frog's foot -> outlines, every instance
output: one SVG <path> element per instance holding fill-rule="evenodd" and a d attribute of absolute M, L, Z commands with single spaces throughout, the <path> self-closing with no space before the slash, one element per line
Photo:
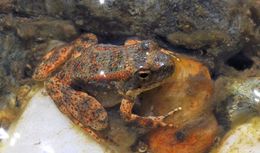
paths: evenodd
<path fill-rule="evenodd" d="M 169 124 L 164 122 L 164 119 L 178 111 L 182 109 L 180 108 L 178 108 L 170 112 L 163 116 L 150 116 L 144 117 L 134 114 L 132 114 L 132 110 L 134 103 L 129 100 L 125 99 L 123 99 L 121 103 L 120 110 L 122 116 L 126 121 L 131 122 L 137 122 L 140 126 L 147 127 L 153 127 L 151 128 L 160 127 L 167 127 L 165 126 L 173 127 L 173 124 Z"/>
<path fill-rule="evenodd" d="M 107 113 L 103 106 L 93 97 L 83 92 L 74 90 L 70 85 L 70 81 L 65 76 L 61 74 L 57 74 L 56 76 L 52 77 L 49 81 L 45 83 L 46 89 L 48 93 L 54 101 L 60 111 L 67 115 L 75 124 L 77 120 L 77 122 L 83 125 L 83 127 L 91 128 L 94 130 L 101 130 L 105 129 L 108 125 L 108 118 Z"/>

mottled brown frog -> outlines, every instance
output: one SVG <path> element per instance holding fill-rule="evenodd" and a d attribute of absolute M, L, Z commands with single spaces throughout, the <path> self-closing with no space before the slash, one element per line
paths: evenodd
<path fill-rule="evenodd" d="M 163 116 L 148 116 L 144 117 L 131 113 L 137 96 L 141 93 L 159 86 L 167 80 L 174 72 L 174 64 L 171 53 L 161 48 L 154 42 L 150 40 L 127 40 L 123 46 L 104 44 L 98 44 L 96 36 L 88 33 L 81 36 L 73 42 L 55 48 L 45 55 L 42 62 L 36 69 L 34 73 L 33 78 L 40 81 L 45 80 L 45 85 L 47 93 L 53 100 L 61 112 L 67 115 L 74 123 L 79 124 L 86 129 L 91 134 L 95 136 L 95 131 L 102 130 L 108 126 L 108 116 L 103 104 L 104 103 L 111 106 L 120 103 L 120 111 L 123 118 L 129 122 L 135 122 L 142 126 L 156 127 L 169 125 L 163 121 L 164 118 L 174 113 L 174 110 Z M 108 93 L 117 100 L 112 101 L 108 98 L 101 98 Z M 50 75 L 55 71 L 54 75 Z"/>

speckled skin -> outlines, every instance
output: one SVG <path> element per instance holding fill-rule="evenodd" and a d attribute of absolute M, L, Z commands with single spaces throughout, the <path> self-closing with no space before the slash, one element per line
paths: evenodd
<path fill-rule="evenodd" d="M 60 110 L 70 118 L 74 123 L 79 124 L 87 130 L 90 134 L 95 135 L 93 131 L 105 129 L 108 125 L 108 118 L 107 113 L 102 104 L 93 96 L 84 90 L 86 88 L 91 91 L 93 89 L 102 92 L 112 91 L 121 97 L 121 102 L 120 109 L 122 117 L 127 121 L 133 121 L 142 126 L 156 127 L 168 125 L 162 121 L 165 117 L 172 114 L 171 112 L 164 116 L 152 117 L 154 116 L 142 117 L 132 113 L 132 109 L 137 96 L 142 92 L 155 88 L 164 82 L 167 78 L 173 74 L 174 70 L 174 63 L 170 53 L 158 47 L 153 41 L 145 40 L 146 41 L 130 40 L 126 41 L 124 46 L 118 46 L 107 44 L 97 44 L 97 39 L 95 35 L 91 34 L 85 34 L 80 37 L 71 43 L 54 49 L 44 56 L 43 61 L 36 69 L 33 78 L 36 80 L 46 80 L 45 85 L 47 92 L 54 101 Z M 53 76 L 49 78 L 49 76 L 61 66 L 63 67 Z"/>

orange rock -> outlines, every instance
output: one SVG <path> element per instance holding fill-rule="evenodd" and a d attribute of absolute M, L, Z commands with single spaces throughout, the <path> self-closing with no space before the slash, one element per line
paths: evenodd
<path fill-rule="evenodd" d="M 151 153 L 204 153 L 210 148 L 214 141 L 217 130 L 217 123 L 214 116 L 212 115 L 207 118 L 208 119 L 201 121 L 203 122 L 196 123 L 199 124 L 195 126 L 189 125 L 188 126 L 178 130 L 173 128 L 161 128 L 150 132 L 148 136 L 148 143 Z"/>
<path fill-rule="evenodd" d="M 171 128 L 161 128 L 151 131 L 147 136 L 147 142 L 152 153 L 204 153 L 213 143 L 218 127 L 216 120 L 212 112 L 212 106 L 211 97 L 213 93 L 213 84 L 208 69 L 202 64 L 194 59 L 183 56 L 178 56 L 178 58 L 174 58 L 176 65 L 174 74 L 171 77 L 165 84 L 158 88 L 144 93 L 141 97 L 141 105 L 140 109 L 141 115 L 164 115 L 177 108 L 181 108 L 181 110 L 176 112 L 164 120 L 168 123 L 172 123 L 175 127 Z M 185 131 L 183 133 L 179 131 Z"/>

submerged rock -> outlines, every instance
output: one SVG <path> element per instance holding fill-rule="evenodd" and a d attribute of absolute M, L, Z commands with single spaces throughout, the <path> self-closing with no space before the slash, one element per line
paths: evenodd
<path fill-rule="evenodd" d="M 77 32 L 73 24 L 69 21 L 64 20 L 46 19 L 41 18 L 41 19 L 30 21 L 32 20 L 25 22 L 21 22 L 15 23 L 18 25 L 16 26 L 15 26 L 18 36 L 25 40 L 31 39 L 44 40 L 54 39 L 63 40 L 67 40 L 74 37 L 77 33 Z"/>
<path fill-rule="evenodd" d="M 212 115 L 205 120 L 195 123 L 197 124 L 187 125 L 181 129 L 167 128 L 163 128 L 153 131 L 149 134 L 149 138 L 148 143 L 149 144 L 151 153 L 203 153 L 209 150 L 215 140 L 215 136 L 218 130 L 217 127 L 217 123 L 214 116 Z"/>
<path fill-rule="evenodd" d="M 0 149 L 1 153 L 29 153 L 27 152 L 41 153 L 45 152 L 52 153 L 69 153 L 74 152 L 81 153 L 85 152 L 100 153 L 109 152 L 109 151 L 96 142 L 90 137 L 86 135 L 83 131 L 72 124 L 73 123 L 61 113 L 49 97 L 42 95 L 42 89 L 32 98 L 24 112 L 21 116 L 19 120 L 7 131 L 0 127 L 0 139 L 2 142 Z"/>
<path fill-rule="evenodd" d="M 232 127 L 231 129 L 224 137 L 215 149 L 210 152 L 212 153 L 259 153 L 260 147 L 259 134 L 260 136 L 260 119 L 259 117 L 255 117 L 242 124 Z"/>
<path fill-rule="evenodd" d="M 216 111 L 217 116 L 221 123 L 224 127 L 228 128 L 233 125 L 244 121 L 260 113 L 260 77 L 256 77 L 235 79 L 231 77 L 224 77 L 220 78 L 216 81 L 217 89 L 216 97 L 218 97 L 219 102 L 217 106 Z"/>
<path fill-rule="evenodd" d="M 94 0 L 70 1 L 64 0 L 47 0 L 43 1 L 23 0 L 17 0 L 15 7 L 16 12 L 22 14 L 33 17 L 46 16 L 53 17 L 57 19 L 68 19 L 75 23 L 77 28 L 97 34 L 110 37 L 111 35 L 118 36 L 139 36 L 149 38 L 155 38 L 161 40 L 166 40 L 176 47 L 178 47 L 195 50 L 202 50 L 206 51 L 207 56 L 218 57 L 220 61 L 227 58 L 240 50 L 247 41 L 244 34 L 248 32 L 252 34 L 255 29 L 255 24 L 251 17 L 250 9 L 255 1 L 246 2 L 234 1 L 216 1 L 212 0 L 208 1 L 169 1 L 144 1 L 146 0 L 136 1 L 106 0 L 102 1 Z M 198 56 L 201 51 L 195 51 Z"/>
<path fill-rule="evenodd" d="M 14 0 L 1 0 L 0 3 L 0 13 L 8 13 L 12 11 L 14 5 L 13 4 Z"/>

